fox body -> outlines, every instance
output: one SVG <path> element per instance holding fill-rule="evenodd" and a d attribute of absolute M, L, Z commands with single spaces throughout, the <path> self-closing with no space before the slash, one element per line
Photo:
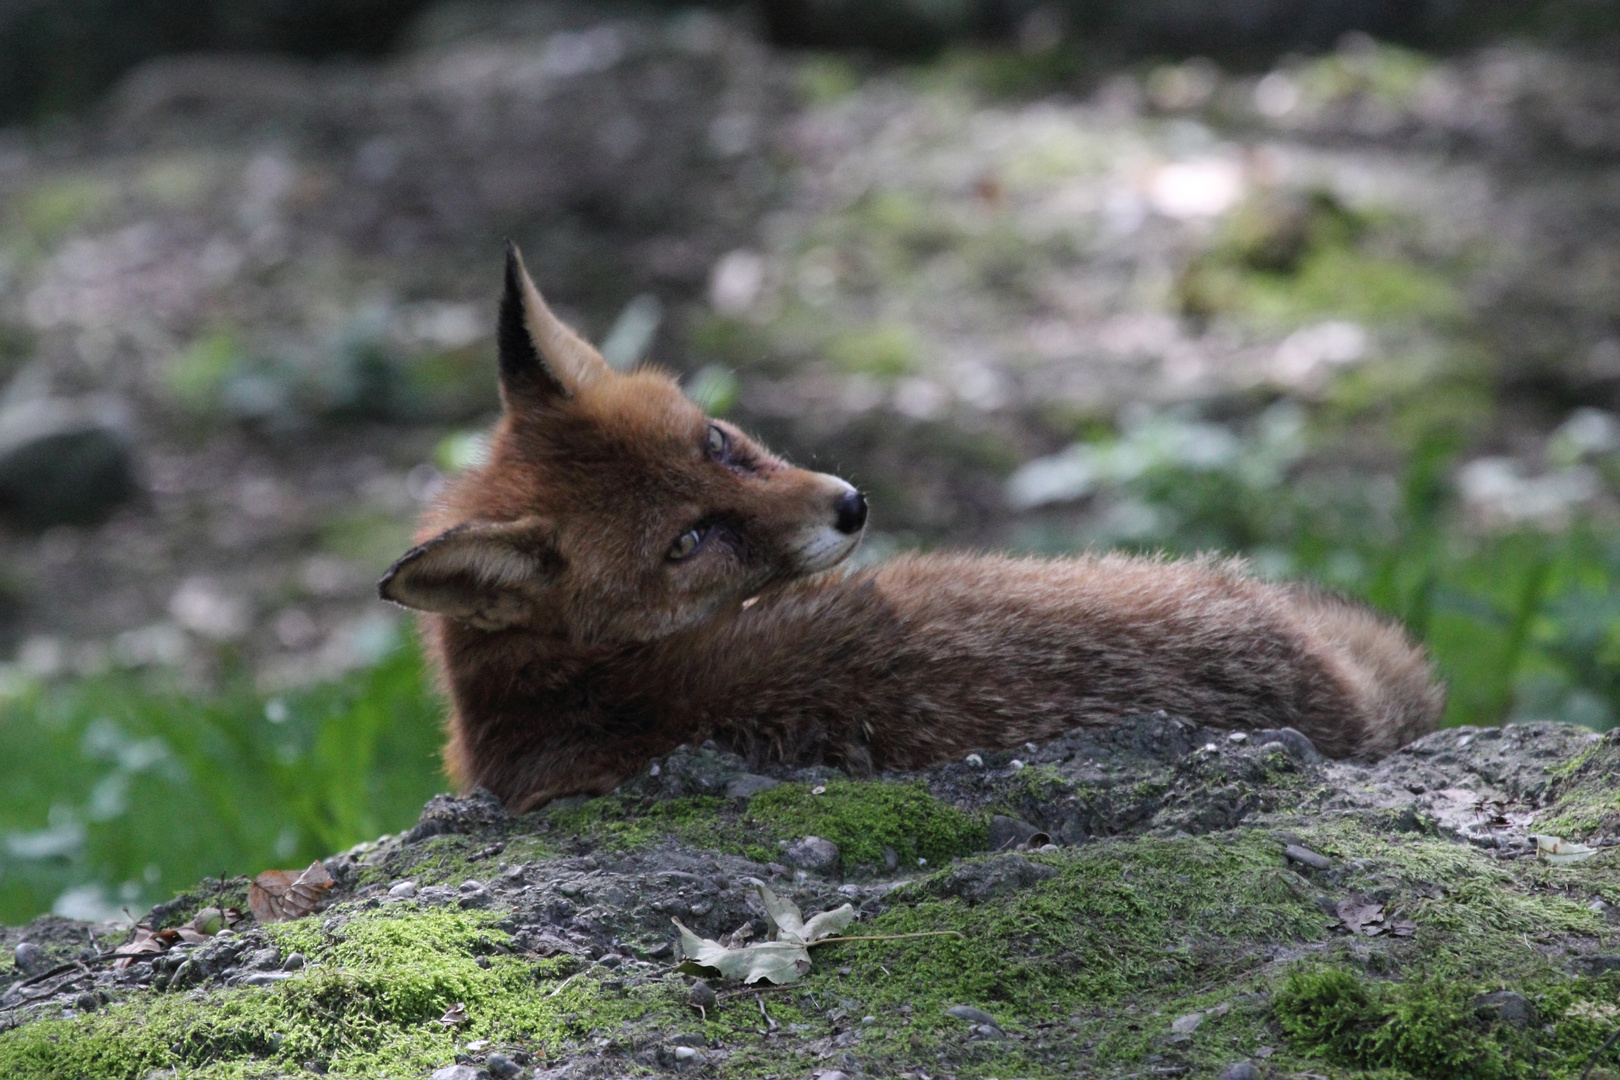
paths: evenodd
<path fill-rule="evenodd" d="M 1010 746 L 1157 708 L 1225 727 L 1296 727 L 1332 756 L 1380 757 L 1435 727 L 1444 700 L 1426 658 L 1401 630 L 1363 608 L 1308 588 L 1258 582 L 1237 561 L 1152 559 L 1112 555 L 1056 560 L 914 555 L 848 574 L 832 569 L 855 549 L 866 521 L 866 501 L 842 479 L 789 466 L 727 423 L 706 417 L 668 377 L 650 370 L 618 373 L 549 311 L 511 248 L 497 332 L 504 408 L 484 464 L 457 477 L 425 518 L 416 542 L 380 582 L 381 596 L 424 612 L 426 646 L 452 701 L 445 765 L 461 786 L 483 785 L 520 812 L 569 793 L 605 793 L 675 746 L 714 737 L 755 761 L 830 762 L 856 772 L 929 766 L 979 748 Z"/>

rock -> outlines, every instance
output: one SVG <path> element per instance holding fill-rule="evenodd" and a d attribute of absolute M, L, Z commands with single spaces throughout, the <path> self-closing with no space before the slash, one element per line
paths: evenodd
<path fill-rule="evenodd" d="M 1596 954 L 1576 957 L 1572 960 L 1571 966 L 1578 973 L 1597 978 L 1610 972 L 1620 971 L 1620 954 Z"/>
<path fill-rule="evenodd" d="M 485 1067 L 496 1080 L 511 1080 L 519 1075 L 522 1071 L 522 1066 L 506 1055 L 498 1052 L 488 1054 L 485 1060 Z"/>
<path fill-rule="evenodd" d="M 493 793 L 481 788 L 465 796 L 436 795 L 427 803 L 416 825 L 404 835 L 404 843 L 411 844 L 437 835 L 502 829 L 516 821 Z"/>
<path fill-rule="evenodd" d="M 472 1066 L 463 1064 L 457 1064 L 438 1069 L 431 1074 L 430 1080 L 487 1080 L 489 1074 Z"/>
<path fill-rule="evenodd" d="M 816 836 L 808 836 L 788 846 L 782 857 L 788 865 L 825 876 L 837 876 L 841 865 L 841 854 L 837 845 L 832 842 Z"/>
<path fill-rule="evenodd" d="M 1316 748 L 1309 738 L 1294 728 L 1289 727 L 1280 729 L 1268 729 L 1250 733 L 1252 744 L 1259 746 L 1262 756 L 1268 752 L 1267 747 L 1271 744 L 1280 744 L 1281 748 L 1293 759 L 1305 765 L 1323 765 L 1327 760 Z"/>
<path fill-rule="evenodd" d="M 136 494 L 127 407 L 115 399 L 97 397 L 81 399 L 35 398 L 0 410 L 0 518 L 21 529 L 42 530 L 58 525 L 91 525 L 99 523 Z"/>
<path fill-rule="evenodd" d="M 1038 834 L 1042 831 L 1022 820 L 1002 815 L 994 815 L 991 819 L 988 832 L 988 844 L 991 851 L 1008 850 L 1026 842 L 1033 836 Z"/>
<path fill-rule="evenodd" d="M 760 792 L 779 786 L 780 781 L 769 777 L 752 774 L 748 774 L 729 781 L 725 789 L 726 797 L 734 799 L 746 799 Z"/>
<path fill-rule="evenodd" d="M 174 990 L 185 989 L 203 982 L 207 978 L 207 973 L 203 966 L 194 958 L 188 958 L 176 968 L 169 981 L 169 989 Z"/>
<path fill-rule="evenodd" d="M 241 978 L 238 984 L 249 986 L 266 986 L 285 981 L 293 977 L 293 973 L 286 971 L 269 971 L 265 972 L 255 972 Z"/>
<path fill-rule="evenodd" d="M 306 963 L 306 958 L 302 953 L 294 952 L 289 955 L 282 964 L 282 969 L 287 972 L 293 972 L 303 968 Z"/>
<path fill-rule="evenodd" d="M 388 890 L 387 894 L 390 898 L 399 899 L 408 899 L 416 896 L 417 888 L 413 881 L 406 880 L 394 883 Z"/>
<path fill-rule="evenodd" d="M 1262 1074 L 1250 1061 L 1244 1060 L 1230 1065 L 1219 1074 L 1218 1080 L 1261 1080 Z"/>
<path fill-rule="evenodd" d="M 847 1073 L 836 1070 L 831 1070 L 818 1073 L 815 1080 L 851 1080 Z"/>
<path fill-rule="evenodd" d="M 692 986 L 689 992 L 688 999 L 690 1004 L 704 1010 L 712 1009 L 718 1005 L 718 999 L 716 993 L 705 981 L 698 979 Z"/>
<path fill-rule="evenodd" d="M 947 1007 L 945 1011 L 948 1015 L 975 1025 L 1000 1027 L 992 1015 L 980 1009 L 971 1006 L 961 1005 Z"/>
<path fill-rule="evenodd" d="M 1329 858 L 1302 846 L 1294 844 L 1288 844 L 1285 848 L 1284 854 L 1291 861 L 1320 870 L 1329 870 L 1332 866 L 1332 862 Z"/>
<path fill-rule="evenodd" d="M 485 885 L 475 880 L 469 880 L 462 883 L 458 886 L 457 904 L 463 908 L 482 908 L 489 907 L 494 901 L 494 897 Z"/>
<path fill-rule="evenodd" d="M 996 897 L 1008 895 L 1057 876 L 1056 869 L 1033 862 L 1024 855 L 1008 853 L 954 867 L 939 877 L 921 884 L 924 891 L 937 896 L 958 896 L 971 903 L 977 903 Z"/>
<path fill-rule="evenodd" d="M 1171 1031 L 1178 1035 L 1190 1035 L 1200 1026 L 1205 1017 L 1203 1012 L 1194 1012 L 1177 1017 L 1171 1024 Z"/>
<path fill-rule="evenodd" d="M 99 1008 L 101 1003 L 97 998 L 95 994 L 88 992 L 83 992 L 76 997 L 75 1004 L 78 1009 L 83 1012 L 94 1012 Z"/>
<path fill-rule="evenodd" d="M 21 942 L 14 948 L 14 960 L 18 969 L 25 974 L 31 974 L 45 969 L 48 965 L 48 958 L 45 950 L 38 945 L 30 942 Z"/>
<path fill-rule="evenodd" d="M 1485 1020 L 1493 1020 L 1519 1030 L 1524 1030 L 1537 1022 L 1537 1011 L 1533 1003 L 1525 996 L 1512 991 L 1504 990 L 1476 996 L 1471 1003 L 1477 1016 Z"/>

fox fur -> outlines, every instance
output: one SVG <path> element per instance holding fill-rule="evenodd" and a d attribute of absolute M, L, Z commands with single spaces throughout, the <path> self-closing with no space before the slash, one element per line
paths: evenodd
<path fill-rule="evenodd" d="M 485 464 L 456 477 L 424 518 L 416 542 L 379 583 L 382 597 L 421 611 L 427 651 L 452 701 L 444 763 L 461 787 L 485 786 L 518 812 L 573 793 L 606 793 L 677 745 L 714 738 L 756 762 L 831 762 L 854 772 L 915 768 L 1158 709 L 1229 728 L 1297 728 L 1333 757 L 1380 758 L 1435 727 L 1445 699 L 1423 652 L 1401 629 L 1362 607 L 1308 587 L 1257 581 L 1238 560 L 1145 558 L 1111 554 L 1056 560 L 950 555 L 907 556 L 851 573 L 833 569 L 857 546 L 866 516 L 865 500 L 842 479 L 789 466 L 730 424 L 705 416 L 664 373 L 643 369 L 621 374 L 548 311 L 514 247 L 509 249 L 498 336 L 503 411 Z"/>

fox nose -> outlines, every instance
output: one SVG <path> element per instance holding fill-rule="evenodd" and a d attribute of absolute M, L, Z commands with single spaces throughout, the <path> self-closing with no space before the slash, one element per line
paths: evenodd
<path fill-rule="evenodd" d="M 868 511 L 867 501 L 859 491 L 851 489 L 840 496 L 834 504 L 836 516 L 835 527 L 838 532 L 849 535 L 859 532 L 866 523 Z"/>

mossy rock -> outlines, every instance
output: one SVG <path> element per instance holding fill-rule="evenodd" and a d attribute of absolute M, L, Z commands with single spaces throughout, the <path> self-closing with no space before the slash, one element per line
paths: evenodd
<path fill-rule="evenodd" d="M 49 920 L 4 933 L 4 943 L 44 942 L 50 964 L 85 963 L 42 978 L 43 960 L 0 983 L 0 1075 L 25 1078 L 268 1077 L 301 1075 L 423 1077 L 456 1062 L 551 1077 L 652 1075 L 799 1076 L 834 1069 L 853 1075 L 1059 1076 L 1210 1075 L 1248 1058 L 1267 1076 L 1576 1077 L 1586 1065 L 1620 1066 L 1620 1050 L 1603 1044 L 1620 1020 L 1620 873 L 1608 777 L 1620 739 L 1551 724 L 1441 731 L 1376 766 L 1323 762 L 1290 730 L 1232 735 L 1157 714 L 918 773 L 855 779 L 825 768 L 758 772 L 716 746 L 680 750 L 607 798 L 567 800 L 520 819 L 485 795 L 434 799 L 416 828 L 325 860 L 337 881 L 325 909 L 297 921 L 239 930 L 120 971 L 95 957 L 113 931 Z M 859 917 L 841 941 L 813 947 L 810 972 L 781 988 L 724 985 L 711 1003 L 678 970 L 676 919 L 701 936 L 743 945 L 766 936 L 761 882 L 810 914 L 851 903 Z M 1557 821 L 1591 826 L 1566 837 L 1603 849 L 1594 859 L 1563 867 L 1537 861 L 1529 838 Z M 839 845 L 841 870 L 818 874 L 784 865 L 795 842 L 811 834 Z M 171 923 L 242 884 L 206 882 L 157 913 Z M 1019 850 L 988 851 L 991 837 L 1023 837 Z"/>

